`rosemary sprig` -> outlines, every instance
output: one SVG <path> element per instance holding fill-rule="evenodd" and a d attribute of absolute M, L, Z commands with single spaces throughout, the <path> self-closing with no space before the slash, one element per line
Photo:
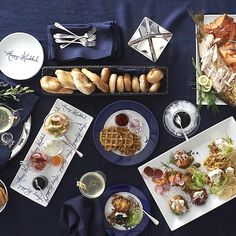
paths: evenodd
<path fill-rule="evenodd" d="M 32 93 L 35 91 L 33 90 L 28 87 L 22 87 L 19 85 L 16 86 L 12 86 L 9 88 L 5 88 L 0 90 L 0 99 L 4 100 L 8 98 L 10 98 L 16 101 L 20 101 L 19 100 L 18 96 L 20 95 L 29 94 L 27 93 Z"/>

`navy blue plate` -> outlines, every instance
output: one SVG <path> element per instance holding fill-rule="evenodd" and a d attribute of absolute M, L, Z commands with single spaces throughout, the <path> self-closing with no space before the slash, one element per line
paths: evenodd
<path fill-rule="evenodd" d="M 103 193 L 102 198 L 104 208 L 107 201 L 113 194 L 121 192 L 127 192 L 131 193 L 137 197 L 141 202 L 144 210 L 149 213 L 151 214 L 151 210 L 149 202 L 145 195 L 140 190 L 133 186 L 126 184 L 119 184 L 121 185 L 116 185 L 109 188 Z M 106 232 L 111 236 L 128 236 L 126 235 L 132 236 L 136 236 L 140 234 L 145 228 L 149 222 L 149 218 L 144 214 L 142 220 L 138 225 L 131 229 L 127 230 L 119 230 L 114 228 L 109 224 L 104 215 L 104 224 Z"/>
<path fill-rule="evenodd" d="M 137 102 L 132 101 L 128 100 L 123 100 L 121 101 L 115 102 L 109 105 L 102 110 L 97 117 L 94 123 L 93 133 L 93 137 L 95 145 L 100 154 L 107 160 L 117 165 L 125 166 L 129 166 L 137 164 L 143 161 L 151 155 L 155 148 L 157 144 L 159 136 L 159 128 L 155 118 L 151 111 L 143 105 Z M 132 110 L 138 113 L 144 117 L 148 124 L 150 131 L 149 141 L 143 149 L 142 151 L 131 157 L 123 156 L 116 154 L 111 151 L 106 151 L 101 144 L 99 138 L 100 132 L 104 127 L 105 122 L 111 115 L 120 110 Z"/>

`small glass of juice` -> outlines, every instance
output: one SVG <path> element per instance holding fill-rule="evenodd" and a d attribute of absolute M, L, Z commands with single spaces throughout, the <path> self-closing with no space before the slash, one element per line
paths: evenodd
<path fill-rule="evenodd" d="M 77 183 L 78 188 L 79 186 L 80 191 L 85 197 L 93 199 L 98 197 L 104 192 L 105 188 L 105 182 L 106 178 L 104 173 L 100 171 L 96 171 L 92 172 L 88 172 L 83 175 Z"/>

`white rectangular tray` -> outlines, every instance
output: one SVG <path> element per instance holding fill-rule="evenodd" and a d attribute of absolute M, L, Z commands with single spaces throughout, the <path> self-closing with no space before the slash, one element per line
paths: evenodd
<path fill-rule="evenodd" d="M 59 184 L 71 161 L 75 153 L 70 147 L 65 145 L 62 154 L 64 158 L 64 162 L 62 166 L 58 167 L 50 166 L 41 172 L 33 172 L 30 168 L 28 162 L 23 162 L 16 175 L 12 182 L 10 187 L 19 193 L 41 205 L 46 207 L 54 194 Z M 49 113 L 55 112 L 59 112 L 63 113 L 72 121 L 71 126 L 66 136 L 74 146 L 74 147 L 78 148 L 91 123 L 93 119 L 91 116 L 61 100 L 57 99 Z M 26 155 L 25 160 L 34 152 L 40 152 L 42 148 L 44 142 L 53 138 L 45 132 L 43 126 L 42 126 L 31 147 Z M 48 199 L 47 203 L 43 198 L 41 192 L 34 189 L 32 185 L 32 181 L 35 177 L 41 175 L 46 176 L 49 182 L 47 187 L 43 191 L 46 196 Z M 73 123 L 73 121 L 76 122 L 78 123 Z"/>
<path fill-rule="evenodd" d="M 155 192 L 155 185 L 151 179 L 143 176 L 143 171 L 146 166 L 149 166 L 155 168 L 160 168 L 163 166 L 162 163 L 168 163 L 170 159 L 170 155 L 178 150 L 192 151 L 199 154 L 194 156 L 197 163 L 203 163 L 209 153 L 208 144 L 210 144 L 214 139 L 222 137 L 228 136 L 232 139 L 234 144 L 236 144 L 236 123 L 233 117 L 229 117 L 221 122 L 209 128 L 195 136 L 191 138 L 189 142 L 184 142 L 171 149 L 164 153 L 141 166 L 138 169 L 144 180 L 155 201 L 167 223 L 169 227 L 172 231 L 190 222 L 199 217 L 220 206 L 231 199 L 235 198 L 235 196 L 230 199 L 226 201 L 220 199 L 216 196 L 210 194 L 205 205 L 201 206 L 191 206 L 188 212 L 181 216 L 177 216 L 172 213 L 168 205 L 169 201 L 173 195 L 178 194 L 170 191 L 167 197 L 162 196 Z M 202 164 L 201 169 L 206 171 Z M 181 190 L 178 191 L 182 192 Z"/>

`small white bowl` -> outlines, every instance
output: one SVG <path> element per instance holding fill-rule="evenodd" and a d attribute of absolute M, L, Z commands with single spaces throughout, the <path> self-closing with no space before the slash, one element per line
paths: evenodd
<path fill-rule="evenodd" d="M 0 178 L 0 185 L 2 188 L 2 185 L 8 197 L 8 191 L 6 186 L 2 180 Z M 0 213 L 3 211 L 6 206 L 8 201 L 2 206 L 0 206 Z"/>

